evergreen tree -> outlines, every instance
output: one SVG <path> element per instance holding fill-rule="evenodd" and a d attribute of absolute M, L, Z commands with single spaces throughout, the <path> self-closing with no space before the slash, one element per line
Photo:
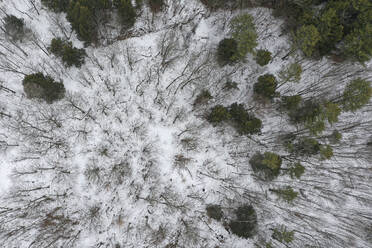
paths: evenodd
<path fill-rule="evenodd" d="M 288 171 L 291 178 L 295 178 L 296 177 L 298 179 L 303 175 L 305 171 L 305 167 L 300 163 L 291 163 L 293 164 L 289 164 Z"/>
<path fill-rule="evenodd" d="M 365 28 L 356 30 L 349 34 L 345 37 L 345 54 L 350 57 L 354 59 L 363 63 L 368 61 L 371 58 L 372 54 L 372 24 L 367 24 Z"/>
<path fill-rule="evenodd" d="M 336 143 L 340 142 L 341 138 L 342 140 L 342 135 L 338 130 L 334 130 L 331 135 L 328 136 L 329 141 L 332 143 Z"/>
<path fill-rule="evenodd" d="M 317 25 L 321 38 L 321 39 L 318 45 L 319 49 L 320 55 L 324 55 L 328 54 L 335 49 L 336 44 L 342 39 L 343 35 L 343 27 L 340 22 L 340 20 L 335 9 L 331 8 L 326 8 L 323 12 L 320 17 Z"/>
<path fill-rule="evenodd" d="M 210 122 L 215 124 L 223 122 L 231 119 L 231 116 L 227 108 L 221 105 L 218 105 L 212 108 L 210 113 L 207 117 L 207 120 Z"/>
<path fill-rule="evenodd" d="M 270 189 L 270 191 L 275 193 L 278 197 L 289 203 L 290 203 L 298 196 L 298 192 L 294 191 L 289 185 L 288 187 L 280 189 Z"/>
<path fill-rule="evenodd" d="M 293 82 L 297 83 L 301 80 L 302 68 L 301 64 L 300 64 L 296 62 L 291 64 L 286 68 L 284 69 L 279 72 L 279 78 L 281 82 L 281 84 L 284 84 L 288 82 Z"/>
<path fill-rule="evenodd" d="M 234 17 L 230 23 L 232 37 L 237 43 L 237 48 L 238 52 L 234 56 L 236 60 L 244 59 L 247 53 L 253 53 L 253 49 L 257 46 L 257 35 L 252 16 L 248 14 L 244 14 Z"/>
<path fill-rule="evenodd" d="M 157 12 L 161 11 L 164 6 L 164 0 L 149 0 L 149 4 L 151 11 L 156 13 Z"/>
<path fill-rule="evenodd" d="M 322 160 L 326 160 L 330 159 L 333 155 L 333 150 L 331 146 L 329 145 L 324 145 L 320 146 L 320 155 Z"/>
<path fill-rule="evenodd" d="M 293 141 L 287 144 L 287 148 L 290 153 L 293 153 L 300 156 L 311 156 L 319 154 L 321 148 L 321 144 L 315 139 L 310 137 L 302 137 L 297 140 L 298 141 L 293 142 Z"/>
<path fill-rule="evenodd" d="M 230 221 L 229 226 L 232 232 L 233 233 L 238 236 L 244 238 L 252 238 L 257 232 L 257 216 L 256 212 L 252 206 L 248 205 L 244 205 L 240 207 L 235 211 L 236 216 L 236 220 Z"/>
<path fill-rule="evenodd" d="M 70 2 L 70 3 L 67 15 L 67 19 L 69 20 L 71 24 L 73 29 L 78 33 L 79 38 L 88 43 L 90 43 L 96 39 L 97 33 L 97 28 L 94 22 L 93 14 L 92 10 L 88 7 L 79 2 L 83 0 L 74 0 Z"/>
<path fill-rule="evenodd" d="M 50 76 L 45 76 L 41 73 L 34 73 L 36 74 L 31 74 L 24 77 L 23 82 L 23 87 L 27 97 L 30 98 L 37 98 L 45 100 L 48 103 L 52 103 L 63 98 L 65 93 L 65 89 L 63 83 L 54 81 Z"/>
<path fill-rule="evenodd" d="M 71 42 L 66 42 L 59 38 L 53 38 L 51 42 L 51 46 L 49 47 L 50 51 L 58 57 L 61 57 L 63 62 L 64 62 L 67 67 L 74 66 L 80 68 L 81 66 L 84 62 L 84 58 L 86 54 L 84 49 L 80 49 L 73 47 Z"/>
<path fill-rule="evenodd" d="M 217 55 L 218 63 L 222 66 L 233 63 L 237 61 L 238 53 L 238 46 L 237 42 L 233 39 L 224 39 L 220 41 L 218 46 Z"/>
<path fill-rule="evenodd" d="M 41 0 L 42 5 L 43 4 L 50 9 L 55 12 L 65 12 L 67 11 L 70 0 Z"/>
<path fill-rule="evenodd" d="M 301 49 L 305 56 L 309 57 L 313 55 L 316 50 L 317 45 L 321 38 L 319 32 L 315 26 L 313 25 L 305 25 L 303 26 L 297 30 L 295 37 L 295 42 L 297 46 Z"/>
<path fill-rule="evenodd" d="M 218 221 L 220 221 L 221 220 L 223 216 L 223 212 L 221 208 L 221 206 L 217 205 L 208 205 L 206 209 L 208 217 L 209 217 Z"/>
<path fill-rule="evenodd" d="M 133 26 L 135 22 L 136 18 L 136 13 L 135 9 L 132 4 L 131 0 L 115 0 L 115 5 L 118 10 L 119 15 L 121 20 L 121 23 L 127 28 L 129 28 Z"/>
<path fill-rule="evenodd" d="M 289 243 L 293 242 L 294 238 L 294 231 L 288 231 L 286 227 L 284 226 L 280 226 L 279 228 L 275 228 L 273 232 L 272 237 L 273 239 L 277 240 L 282 243 Z"/>
<path fill-rule="evenodd" d="M 64 41 L 60 38 L 53 38 L 51 42 L 51 44 L 49 48 L 50 52 L 51 52 L 55 55 L 59 57 L 61 57 L 63 55 L 63 51 Z"/>
<path fill-rule="evenodd" d="M 16 40 L 20 40 L 24 37 L 25 33 L 25 27 L 24 20 L 13 15 L 7 15 L 4 19 L 4 28 L 6 32 L 6 35 L 10 37 L 11 39 Z"/>
<path fill-rule="evenodd" d="M 207 90 L 203 90 L 196 98 L 193 105 L 195 106 L 202 105 L 208 103 L 208 101 L 212 99 L 213 98 L 209 91 Z"/>
<path fill-rule="evenodd" d="M 271 54 L 271 52 L 267 50 L 259 49 L 261 50 L 258 50 L 256 54 L 256 59 L 255 57 L 257 64 L 259 64 L 261 66 L 267 65 L 271 60 L 272 59 Z"/>
<path fill-rule="evenodd" d="M 295 95 L 291 96 L 282 96 L 281 99 L 281 107 L 286 110 L 289 111 L 295 111 L 299 108 L 300 104 L 302 101 L 302 97 L 299 95 Z"/>
<path fill-rule="evenodd" d="M 322 112 L 323 116 L 322 118 L 325 119 L 331 124 L 338 122 L 338 116 L 340 115 L 341 111 L 341 109 L 338 104 L 330 102 L 326 102 L 323 106 Z"/>
<path fill-rule="evenodd" d="M 262 96 L 266 98 L 271 99 L 276 95 L 276 91 L 277 83 L 275 76 L 271 74 L 266 74 L 262 76 L 261 75 L 258 79 L 258 82 L 254 84 L 254 93 L 258 95 Z"/>
<path fill-rule="evenodd" d="M 213 11 L 219 9 L 232 9 L 249 7 L 250 5 L 250 1 L 244 0 L 200 0 L 203 4 L 211 10 Z"/>
<path fill-rule="evenodd" d="M 264 179 L 269 181 L 272 180 L 278 176 L 281 168 L 282 160 L 280 156 L 274 153 L 270 152 L 266 152 L 262 154 L 258 152 L 254 155 L 252 157 L 249 161 L 250 164 L 254 172 L 256 173 Z"/>
<path fill-rule="evenodd" d="M 262 127 L 262 123 L 261 120 L 249 114 L 242 104 L 232 103 L 234 104 L 230 105 L 229 112 L 231 117 L 234 122 L 234 126 L 237 131 L 240 135 L 251 135 L 255 134 L 260 133 Z"/>
<path fill-rule="evenodd" d="M 343 106 L 343 110 L 346 111 L 355 111 L 359 109 L 365 105 L 369 102 L 372 95 L 372 88 L 370 82 L 367 81 L 359 78 L 355 80 L 354 80 L 347 85 L 343 93 L 343 96 L 341 101 Z"/>

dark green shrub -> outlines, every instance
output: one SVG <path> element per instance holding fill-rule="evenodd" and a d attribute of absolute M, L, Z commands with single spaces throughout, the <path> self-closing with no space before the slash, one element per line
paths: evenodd
<path fill-rule="evenodd" d="M 213 98 L 209 91 L 207 90 L 203 90 L 196 98 L 194 102 L 194 106 L 200 105 L 208 103 L 208 101 L 212 99 Z"/>
<path fill-rule="evenodd" d="M 80 68 L 81 66 L 84 62 L 84 58 L 86 54 L 84 49 L 80 49 L 73 47 L 71 42 L 63 41 L 62 39 L 58 38 L 53 38 L 51 42 L 51 46 L 49 47 L 50 51 L 58 57 L 61 57 L 63 62 L 67 67 L 74 66 Z"/>
<path fill-rule="evenodd" d="M 254 154 L 249 161 L 250 164 L 254 172 L 258 174 L 262 179 L 270 181 L 277 177 L 279 175 L 282 162 L 282 161 L 281 157 L 277 154 L 270 152 L 266 152 L 263 154 L 259 153 Z"/>
<path fill-rule="evenodd" d="M 237 42 L 233 39 L 225 39 L 221 40 L 218 46 L 217 54 L 218 58 L 218 63 L 222 66 L 233 63 L 237 61 L 238 49 Z"/>
<path fill-rule="evenodd" d="M 248 205 L 244 205 L 240 207 L 235 211 L 236 216 L 236 220 L 230 221 L 229 226 L 233 234 L 243 238 L 252 238 L 257 232 L 257 216 L 256 212 L 252 206 Z"/>
<path fill-rule="evenodd" d="M 24 20 L 16 17 L 17 16 L 11 15 L 7 15 L 4 19 L 4 28 L 6 32 L 6 34 L 14 40 L 20 40 L 24 37 L 25 33 Z"/>
<path fill-rule="evenodd" d="M 221 208 L 221 206 L 217 205 L 208 205 L 206 209 L 208 217 L 209 217 L 218 221 L 220 221 L 221 220 L 223 216 L 223 212 Z"/>
<path fill-rule="evenodd" d="M 276 91 L 277 83 L 275 76 L 271 74 L 266 74 L 264 75 L 263 75 L 258 78 L 258 82 L 254 84 L 254 93 L 260 96 L 262 96 L 266 98 L 271 99 L 276 95 Z"/>
<path fill-rule="evenodd" d="M 261 120 L 249 114 L 242 104 L 232 103 L 234 104 L 230 105 L 229 112 L 231 117 L 234 122 L 234 126 L 237 131 L 240 135 L 249 135 L 256 134 L 261 132 L 262 124 Z"/>
<path fill-rule="evenodd" d="M 59 100 L 63 98 L 65 93 L 65 89 L 63 83 L 54 81 L 50 76 L 45 76 L 41 73 L 34 73 L 36 74 L 31 74 L 24 77 L 23 82 L 23 86 L 25 94 L 29 98 L 36 98 L 45 100 L 47 103 L 51 103 L 55 101 Z"/>
<path fill-rule="evenodd" d="M 161 11 L 164 6 L 164 0 L 149 0 L 149 4 L 151 11 L 155 13 Z"/>
<path fill-rule="evenodd" d="M 259 49 L 261 50 L 258 50 L 256 54 L 256 59 L 255 57 L 257 64 L 259 64 L 261 66 L 267 65 L 271 60 L 272 59 L 271 54 L 271 52 L 267 50 Z"/>
<path fill-rule="evenodd" d="M 231 116 L 227 108 L 221 105 L 216 105 L 216 106 L 212 108 L 210 113 L 207 117 L 207 120 L 212 123 L 220 123 L 231 119 Z"/>

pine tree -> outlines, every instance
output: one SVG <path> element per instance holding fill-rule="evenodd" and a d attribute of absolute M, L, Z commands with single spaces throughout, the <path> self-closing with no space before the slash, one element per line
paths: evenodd
<path fill-rule="evenodd" d="M 69 7 L 67 15 L 67 19 L 69 20 L 71 24 L 73 29 L 78 33 L 79 38 L 88 43 L 90 43 L 96 39 L 97 33 L 96 26 L 94 22 L 93 14 L 92 10 L 88 7 L 79 2 L 83 0 L 74 0 L 76 1 L 71 1 Z"/>
<path fill-rule="evenodd" d="M 305 56 L 310 57 L 312 56 L 317 49 L 318 42 L 322 39 L 321 38 L 319 32 L 315 26 L 313 25 L 305 25 L 303 26 L 297 30 L 295 37 L 295 42 L 297 46 L 301 49 Z"/>
<path fill-rule="evenodd" d="M 234 126 L 237 131 L 240 135 L 251 135 L 255 134 L 260 133 L 262 127 L 262 123 L 261 120 L 250 114 L 247 111 L 242 104 L 232 103 L 229 108 L 229 111 L 231 118 L 234 122 Z"/>
<path fill-rule="evenodd" d="M 115 5 L 118 10 L 118 13 L 120 17 L 121 23 L 127 28 L 129 28 L 133 26 L 135 22 L 136 18 L 136 13 L 135 9 L 132 4 L 131 0 L 115 0 Z"/>
<path fill-rule="evenodd" d="M 302 101 L 302 97 L 299 95 L 294 95 L 292 96 L 282 96 L 281 99 L 281 107 L 288 111 L 295 111 L 299 108 L 300 104 Z"/>
<path fill-rule="evenodd" d="M 203 90 L 196 98 L 193 104 L 195 106 L 203 105 L 204 104 L 209 103 L 207 102 L 213 98 L 209 91 L 207 90 Z"/>
<path fill-rule="evenodd" d="M 236 216 L 236 220 L 230 221 L 229 226 L 232 232 L 233 233 L 238 236 L 244 238 L 250 238 L 254 236 L 257 232 L 257 215 L 255 210 L 252 206 L 248 205 L 244 205 L 240 207 L 235 211 Z"/>
<path fill-rule="evenodd" d="M 272 180 L 278 176 L 281 168 L 282 161 L 281 157 L 277 154 L 270 152 L 266 152 L 263 154 L 259 153 L 254 154 L 249 161 L 250 164 L 254 172 L 256 173 L 264 179 L 269 181 Z"/>
<path fill-rule="evenodd" d="M 45 100 L 48 103 L 52 103 L 59 100 L 63 98 L 65 93 L 65 89 L 63 83 L 54 81 L 50 76 L 45 76 L 41 73 L 36 73 L 25 76 L 23 80 L 23 87 L 27 97 L 30 98 L 37 98 Z"/>
<path fill-rule="evenodd" d="M 272 236 L 273 239 L 277 240 L 282 243 L 289 243 L 293 242 L 294 238 L 294 231 L 288 231 L 287 228 L 288 227 L 282 226 L 279 227 L 274 229 Z"/>
<path fill-rule="evenodd" d="M 293 164 L 289 164 L 288 169 L 287 169 L 289 174 L 291 178 L 295 178 L 296 177 L 298 179 L 303 175 L 305 171 L 305 167 L 300 163 L 291 163 Z"/>
<path fill-rule="evenodd" d="M 80 68 L 81 66 L 84 62 L 84 58 L 86 54 L 84 49 L 80 49 L 73 47 L 71 42 L 66 42 L 59 38 L 55 38 L 51 40 L 51 45 L 49 48 L 50 51 L 58 57 L 62 58 L 62 60 L 67 67 L 74 66 Z"/>
<path fill-rule="evenodd" d="M 164 6 L 164 0 L 149 0 L 149 4 L 151 11 L 155 13 L 161 11 Z"/>
<path fill-rule="evenodd" d="M 220 221 L 221 220 L 223 216 L 223 212 L 221 208 L 221 206 L 217 205 L 208 205 L 206 209 L 208 217 L 209 217 L 218 221 Z"/>
<path fill-rule="evenodd" d="M 238 46 L 237 42 L 233 39 L 224 39 L 220 41 L 218 46 L 217 55 L 218 63 L 222 66 L 233 63 L 237 61 L 238 53 Z"/>
<path fill-rule="evenodd" d="M 25 34 L 25 27 L 24 20 L 13 15 L 7 15 L 4 19 L 4 28 L 6 32 L 6 35 L 10 37 L 12 39 L 17 41 L 22 40 Z"/>
<path fill-rule="evenodd" d="M 257 35 L 255 27 L 253 21 L 253 17 L 248 14 L 244 14 L 234 17 L 230 23 L 232 37 L 237 43 L 237 49 L 238 51 L 236 55 L 234 55 L 236 60 L 244 59 L 247 53 L 253 53 L 253 49 L 257 46 Z"/>
<path fill-rule="evenodd" d="M 70 0 L 41 0 L 42 5 L 43 4 L 50 9 L 55 12 L 65 12 L 67 11 Z"/>
<path fill-rule="evenodd" d="M 279 72 L 279 78 L 281 82 L 281 85 L 286 83 L 289 82 L 293 82 L 297 83 L 301 80 L 302 68 L 301 64 L 300 64 L 296 62 L 291 64 L 286 68 L 284 69 Z"/>
<path fill-rule="evenodd" d="M 326 160 L 330 159 L 333 155 L 333 150 L 331 146 L 329 145 L 324 145 L 320 146 L 320 155 L 322 160 Z"/>
<path fill-rule="evenodd" d="M 275 76 L 271 74 L 266 74 L 262 76 L 261 75 L 258 79 L 258 82 L 254 84 L 254 93 L 258 95 L 262 96 L 266 98 L 271 99 L 276 95 L 277 82 Z"/>
<path fill-rule="evenodd" d="M 286 187 L 281 189 L 270 189 L 270 191 L 274 193 L 281 199 L 282 199 L 287 202 L 290 203 L 298 196 L 298 192 L 295 191 L 289 186 Z"/>
<path fill-rule="evenodd" d="M 259 64 L 261 66 L 267 65 L 271 60 L 272 59 L 271 54 L 271 52 L 267 50 L 266 50 L 261 49 L 256 52 L 256 59 L 255 57 L 257 64 Z"/>
<path fill-rule="evenodd" d="M 207 116 L 207 120 L 210 122 L 215 124 L 223 122 L 231 119 L 231 116 L 227 108 L 221 105 L 216 105 L 216 106 L 212 108 L 210 114 Z"/>
<path fill-rule="evenodd" d="M 368 103 L 372 95 L 372 90 L 371 83 L 365 80 L 359 78 L 355 80 L 354 80 L 347 85 L 343 93 L 343 96 L 341 101 L 343 106 L 343 110 L 346 111 L 355 111 L 359 109 Z"/>

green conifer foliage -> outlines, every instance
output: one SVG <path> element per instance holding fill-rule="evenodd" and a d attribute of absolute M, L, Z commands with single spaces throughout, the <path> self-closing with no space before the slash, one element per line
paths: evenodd
<path fill-rule="evenodd" d="M 281 168 L 282 161 L 281 157 L 277 154 L 270 152 L 266 152 L 263 154 L 258 152 L 254 155 L 251 158 L 249 162 L 254 172 L 256 173 L 265 180 L 269 180 L 268 181 L 272 180 L 278 176 Z"/>
<path fill-rule="evenodd" d="M 272 99 L 276 95 L 277 81 L 274 75 L 270 74 L 266 74 L 261 76 L 260 76 L 257 83 L 255 83 L 253 89 L 254 89 L 254 93 L 260 96 L 262 96 L 268 99 Z"/>
<path fill-rule="evenodd" d="M 346 111 L 355 111 L 359 109 L 365 105 L 369 102 L 372 95 L 372 90 L 371 83 L 365 80 L 359 78 L 359 79 L 354 80 L 347 85 L 344 91 L 342 100 L 343 110 Z"/>
<path fill-rule="evenodd" d="M 253 53 L 253 49 L 257 46 L 257 35 L 255 27 L 253 21 L 253 17 L 248 14 L 243 14 L 235 17 L 231 20 L 230 25 L 231 29 L 232 37 L 237 43 L 237 49 L 238 51 L 236 55 L 234 55 L 237 60 L 244 59 L 247 53 Z"/>
<path fill-rule="evenodd" d="M 23 82 L 23 86 L 25 93 L 28 98 L 36 98 L 45 100 L 48 103 L 52 103 L 59 100 L 63 98 L 65 94 L 65 89 L 63 83 L 54 81 L 50 76 L 45 76 L 41 73 L 34 73 L 36 74 L 31 74 L 24 77 Z"/>
<path fill-rule="evenodd" d="M 233 234 L 243 238 L 252 238 L 257 232 L 257 216 L 256 212 L 252 206 L 248 205 L 244 205 L 240 207 L 235 211 L 236 216 L 236 220 L 230 221 L 229 226 Z"/>

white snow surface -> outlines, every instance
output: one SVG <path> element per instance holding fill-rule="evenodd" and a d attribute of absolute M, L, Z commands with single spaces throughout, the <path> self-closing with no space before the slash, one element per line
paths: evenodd
<path fill-rule="evenodd" d="M 228 12 L 210 12 L 197 0 L 168 1 L 164 11 L 153 16 L 146 6 L 138 18 L 131 37 L 123 40 L 114 38 L 120 32 L 114 29 L 104 31 L 107 38 L 102 46 L 90 46 L 86 48 L 87 56 L 85 64 L 80 68 L 65 68 L 59 59 L 46 51 L 52 37 L 64 37 L 65 30 L 76 47 L 84 47 L 70 27 L 63 14 L 52 13 L 41 5 L 40 1 L 4 0 L 0 3 L 1 17 L 12 14 L 24 19 L 26 25 L 31 31 L 28 38 L 18 44 L 23 50 L 18 49 L 1 33 L 0 62 L 0 84 L 15 92 L 0 90 L 0 111 L 12 117 L 1 116 L 0 140 L 9 144 L 1 151 L 0 172 L 0 237 L 3 242 L 2 247 L 150 247 L 223 247 L 230 248 L 263 247 L 270 241 L 274 247 L 371 247 L 372 212 L 371 167 L 370 155 L 358 152 L 372 131 L 371 104 L 358 113 L 342 113 L 339 123 L 328 127 L 325 133 L 329 134 L 335 129 L 343 130 L 343 143 L 334 147 L 335 158 L 323 162 L 318 158 L 303 159 L 306 171 L 302 179 L 292 179 L 287 175 L 281 175 L 272 182 L 264 182 L 255 176 L 248 161 L 255 152 L 273 151 L 285 156 L 288 152 L 276 143 L 281 133 L 302 128 L 290 125 L 285 115 L 277 111 L 274 103 L 256 103 L 252 96 L 252 86 L 260 75 L 267 73 L 278 75 L 279 71 L 296 60 L 305 68 L 300 84 L 288 83 L 280 89 L 282 94 L 294 94 L 308 88 L 319 87 L 317 91 L 309 91 L 304 97 L 315 95 L 326 97 L 338 95 L 352 77 L 372 78 L 372 64 L 362 65 L 347 63 L 341 66 L 326 59 L 315 61 L 304 60 L 298 53 L 282 61 L 290 47 L 289 37 L 281 33 L 281 21 L 272 17 L 269 9 L 260 8 Z M 215 51 L 219 41 L 229 35 L 229 20 L 234 16 L 248 11 L 254 18 L 259 38 L 259 47 L 272 52 L 274 59 L 268 66 L 261 67 L 256 64 L 252 55 L 248 55 L 245 62 L 221 68 L 215 63 Z M 264 122 L 262 134 L 249 137 L 239 136 L 229 125 L 213 126 L 204 119 L 208 109 L 217 104 L 229 105 L 234 102 L 242 103 Z M 21 81 L 26 74 L 41 72 L 63 82 L 67 90 L 65 99 L 51 104 L 25 98 Z M 240 238 L 230 232 L 223 224 L 234 218 L 234 209 L 244 204 L 250 204 L 256 209 L 259 226 L 257 235 L 251 239 Z M 281 225 L 295 231 L 294 241 L 290 244 L 281 243 L 271 238 L 273 229 Z M 291 186 L 300 193 L 292 204 L 282 201 L 268 189 Z M 220 204 L 226 217 L 220 222 L 207 217 L 205 209 L 209 204 Z M 207 105 L 194 107 L 192 103 L 202 89 L 208 89 L 214 97 Z M 239 90 L 223 91 L 226 80 L 237 81 Z M 351 130 L 346 127 L 356 123 L 364 123 Z M 11 230 L 23 230 L 10 236 Z M 169 48 L 169 53 L 165 54 L 164 47 Z M 34 2 L 38 11 L 29 2 Z"/>

